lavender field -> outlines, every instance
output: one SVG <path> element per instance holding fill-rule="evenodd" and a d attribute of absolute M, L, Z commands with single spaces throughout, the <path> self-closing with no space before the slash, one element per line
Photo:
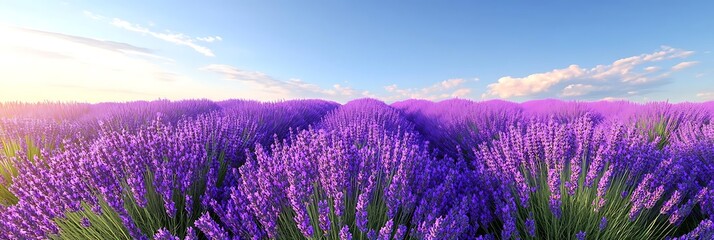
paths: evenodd
<path fill-rule="evenodd" d="M 480 102 L 455 99 L 438 102 L 409 100 L 389 104 L 373 99 L 359 99 L 343 104 L 320 100 L 297 100 L 276 102 L 195 100 L 89 104 L 49 103 L 0 103 L 0 239 L 417 239 L 714 239 L 714 102 L 699 103 L 565 102 L 552 99 L 517 103 L 496 100 Z"/>

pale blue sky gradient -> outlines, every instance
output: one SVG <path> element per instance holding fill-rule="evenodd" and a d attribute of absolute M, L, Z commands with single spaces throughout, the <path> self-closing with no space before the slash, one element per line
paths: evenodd
<path fill-rule="evenodd" d="M 457 97 L 477 100 L 499 98 L 517 101 L 546 98 L 578 100 L 625 99 L 636 101 L 668 100 L 672 102 L 714 100 L 714 17 L 714 3 L 710 1 L 594 1 L 590 2 L 552 1 L 545 3 L 529 1 L 501 1 L 497 3 L 477 1 L 351 1 L 207 1 L 188 3 L 173 1 L 1 1 L 0 11 L 1 38 L 0 45 L 0 82 L 9 87 L 0 90 L 0 101 L 76 100 L 88 102 L 196 98 L 222 99 L 245 98 L 264 100 L 303 98 L 323 98 L 342 102 L 359 97 L 375 97 L 389 102 L 408 98 L 443 99 Z M 108 42 L 126 44 L 141 50 L 137 51 L 105 47 Z"/>

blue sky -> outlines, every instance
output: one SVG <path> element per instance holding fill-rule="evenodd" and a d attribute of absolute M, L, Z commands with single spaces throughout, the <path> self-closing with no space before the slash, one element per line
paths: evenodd
<path fill-rule="evenodd" d="M 208 1 L 180 4 L 174 1 L 0 1 L 0 85 L 0 101 L 35 101 L 50 100 L 87 102 L 201 98 L 217 100 L 235 98 L 266 100 L 305 98 L 320 98 L 344 102 L 354 98 L 373 97 L 390 102 L 410 98 L 439 100 L 457 97 L 479 100 L 499 98 L 514 101 L 548 98 L 577 100 L 625 99 L 635 101 L 704 101 L 714 99 L 714 19 L 710 16 L 714 6 L 711 1 L 629 1 L 625 3 L 612 1 L 584 2 L 553 1 L 546 3 L 503 1 L 492 3 L 472 1 L 441 3 L 430 1 Z"/>

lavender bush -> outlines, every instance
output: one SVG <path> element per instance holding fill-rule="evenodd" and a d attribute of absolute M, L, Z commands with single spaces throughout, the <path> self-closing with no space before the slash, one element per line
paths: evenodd
<path fill-rule="evenodd" d="M 266 103 L 241 100 L 214 102 L 204 100 L 90 104 L 70 103 L 2 103 L 0 113 L 0 237 L 13 239 L 449 239 L 712 239 L 714 232 L 714 134 L 712 103 L 692 104 L 609 102 L 563 102 L 555 100 L 533 101 L 519 104 L 501 101 L 476 102 L 464 100 L 431 101 L 409 100 L 388 105 L 375 99 L 359 99 L 341 105 L 316 99 Z"/>

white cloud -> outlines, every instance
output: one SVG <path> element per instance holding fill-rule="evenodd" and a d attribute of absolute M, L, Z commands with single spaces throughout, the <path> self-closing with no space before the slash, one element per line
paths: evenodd
<path fill-rule="evenodd" d="M 318 97 L 329 98 L 335 100 L 348 100 L 358 95 L 358 91 L 350 87 L 335 84 L 330 88 L 322 88 L 319 86 L 296 78 L 292 78 L 287 80 L 280 80 L 261 72 L 240 69 L 229 65 L 219 64 L 213 64 L 200 68 L 201 70 L 216 73 L 223 75 L 225 79 L 239 81 L 254 91 L 265 93 L 267 98 L 272 99 L 299 98 L 314 98 Z M 367 91 L 360 93 L 364 96 L 372 95 Z"/>
<path fill-rule="evenodd" d="M 582 96 L 594 91 L 602 89 L 602 87 L 597 87 L 592 85 L 586 84 L 572 84 L 567 86 L 562 90 L 562 91 L 561 95 L 567 97 L 573 97 Z"/>
<path fill-rule="evenodd" d="M 684 62 L 681 62 L 673 66 L 672 69 L 674 71 L 678 71 L 695 65 L 699 63 L 700 62 L 694 61 L 688 61 Z"/>
<path fill-rule="evenodd" d="M 443 81 L 440 83 L 441 87 L 435 89 L 447 89 L 452 88 L 456 86 L 460 85 L 466 81 L 463 79 L 449 79 L 444 81 Z"/>
<path fill-rule="evenodd" d="M 462 98 L 466 97 L 471 93 L 471 89 L 467 88 L 460 88 L 462 89 L 458 89 L 451 94 L 451 97 L 458 98 Z"/>
<path fill-rule="evenodd" d="M 398 88 L 399 87 L 395 84 L 390 85 L 386 86 L 385 85 L 384 89 L 389 92 L 395 92 Z"/>
<path fill-rule="evenodd" d="M 502 77 L 495 83 L 488 85 L 488 92 L 482 97 L 497 97 L 501 98 L 524 97 L 553 97 L 559 92 L 562 97 L 596 97 L 605 90 L 614 91 L 619 94 L 626 94 L 626 92 L 662 84 L 662 80 L 669 76 L 669 72 L 656 75 L 657 67 L 651 66 L 644 68 L 644 72 L 638 70 L 638 66 L 648 63 L 691 56 L 693 52 L 666 46 L 662 46 L 657 52 L 620 59 L 608 65 L 600 65 L 590 68 L 583 68 L 577 65 L 571 65 L 566 68 L 552 70 L 548 72 L 531 74 L 525 77 L 514 77 L 510 76 Z"/>
<path fill-rule="evenodd" d="M 83 13 L 86 17 L 96 20 L 104 20 L 105 18 L 105 17 L 99 14 L 94 13 L 86 10 L 84 10 Z"/>
<path fill-rule="evenodd" d="M 653 72 L 659 70 L 659 67 L 655 66 L 648 66 L 650 67 L 646 67 L 645 70 L 647 72 Z"/>
<path fill-rule="evenodd" d="M 702 93 L 697 93 L 696 96 L 702 99 L 707 100 L 714 100 L 714 92 L 700 92 Z"/>
<path fill-rule="evenodd" d="M 360 94 L 364 97 L 373 98 L 378 98 L 378 96 L 374 94 L 369 91 L 364 91 Z"/>
<path fill-rule="evenodd" d="M 173 43 L 177 45 L 185 46 L 189 47 L 202 54 L 206 56 L 212 57 L 216 56 L 215 55 L 212 50 L 204 46 L 199 45 L 194 42 L 199 40 L 194 40 L 193 38 L 182 33 L 175 33 L 167 32 L 165 33 L 155 32 L 147 28 L 141 26 L 137 24 L 133 24 L 127 21 L 118 18 L 114 18 L 111 23 L 111 24 L 115 26 L 129 31 L 136 32 L 149 35 L 158 39 Z M 214 42 L 216 38 L 211 37 Z"/>
<path fill-rule="evenodd" d="M 209 87 L 193 80 L 187 76 L 163 67 L 172 63 L 169 59 L 153 54 L 151 50 L 123 43 L 9 26 L 0 25 L 0 64 L 0 101 L 79 101 L 88 102 L 140 100 L 202 98 L 223 99 L 243 94 L 247 97 L 255 96 L 248 92 L 243 92 L 228 88 Z"/>
<path fill-rule="evenodd" d="M 488 86 L 490 94 L 496 96 L 503 98 L 506 98 L 529 95 L 542 92 L 549 90 L 553 86 L 569 79 L 578 78 L 585 75 L 585 70 L 576 65 L 571 65 L 567 68 L 563 69 L 556 69 L 549 72 L 533 74 L 523 78 L 516 78 L 509 76 L 500 78 L 497 83 L 491 84 Z"/>
<path fill-rule="evenodd" d="M 207 37 L 197 37 L 196 40 L 206 42 L 212 43 L 211 42 L 221 41 L 223 40 L 222 37 L 218 36 L 209 36 Z"/>
<path fill-rule="evenodd" d="M 471 92 L 471 88 L 457 88 L 464 84 L 467 81 L 466 80 L 459 78 L 448 79 L 423 88 L 409 88 L 405 89 L 399 88 L 396 84 L 388 85 L 383 88 L 392 95 L 380 98 L 387 101 L 407 99 L 411 98 L 418 99 L 438 100 L 442 99 L 458 97 L 467 97 Z"/>
<path fill-rule="evenodd" d="M 262 72 L 246 70 L 232 66 L 223 64 L 210 64 L 199 69 L 201 70 L 221 74 L 225 79 L 240 82 L 243 86 L 251 91 L 264 93 L 266 99 L 307 98 L 325 98 L 337 101 L 345 102 L 358 97 L 364 97 L 377 98 L 386 101 L 392 101 L 410 98 L 417 98 L 435 100 L 460 97 L 461 98 L 468 97 L 472 90 L 461 86 L 467 81 L 463 79 L 450 79 L 439 82 L 427 87 L 416 89 L 401 89 L 395 84 L 384 86 L 384 88 L 389 95 L 384 96 L 365 90 L 360 90 L 338 84 L 335 84 L 328 88 L 324 88 L 312 83 L 309 83 L 297 78 L 293 78 L 285 80 L 280 80 Z"/>
<path fill-rule="evenodd" d="M 599 99 L 602 101 L 627 101 L 627 99 L 626 98 L 614 97 L 606 97 Z"/>

